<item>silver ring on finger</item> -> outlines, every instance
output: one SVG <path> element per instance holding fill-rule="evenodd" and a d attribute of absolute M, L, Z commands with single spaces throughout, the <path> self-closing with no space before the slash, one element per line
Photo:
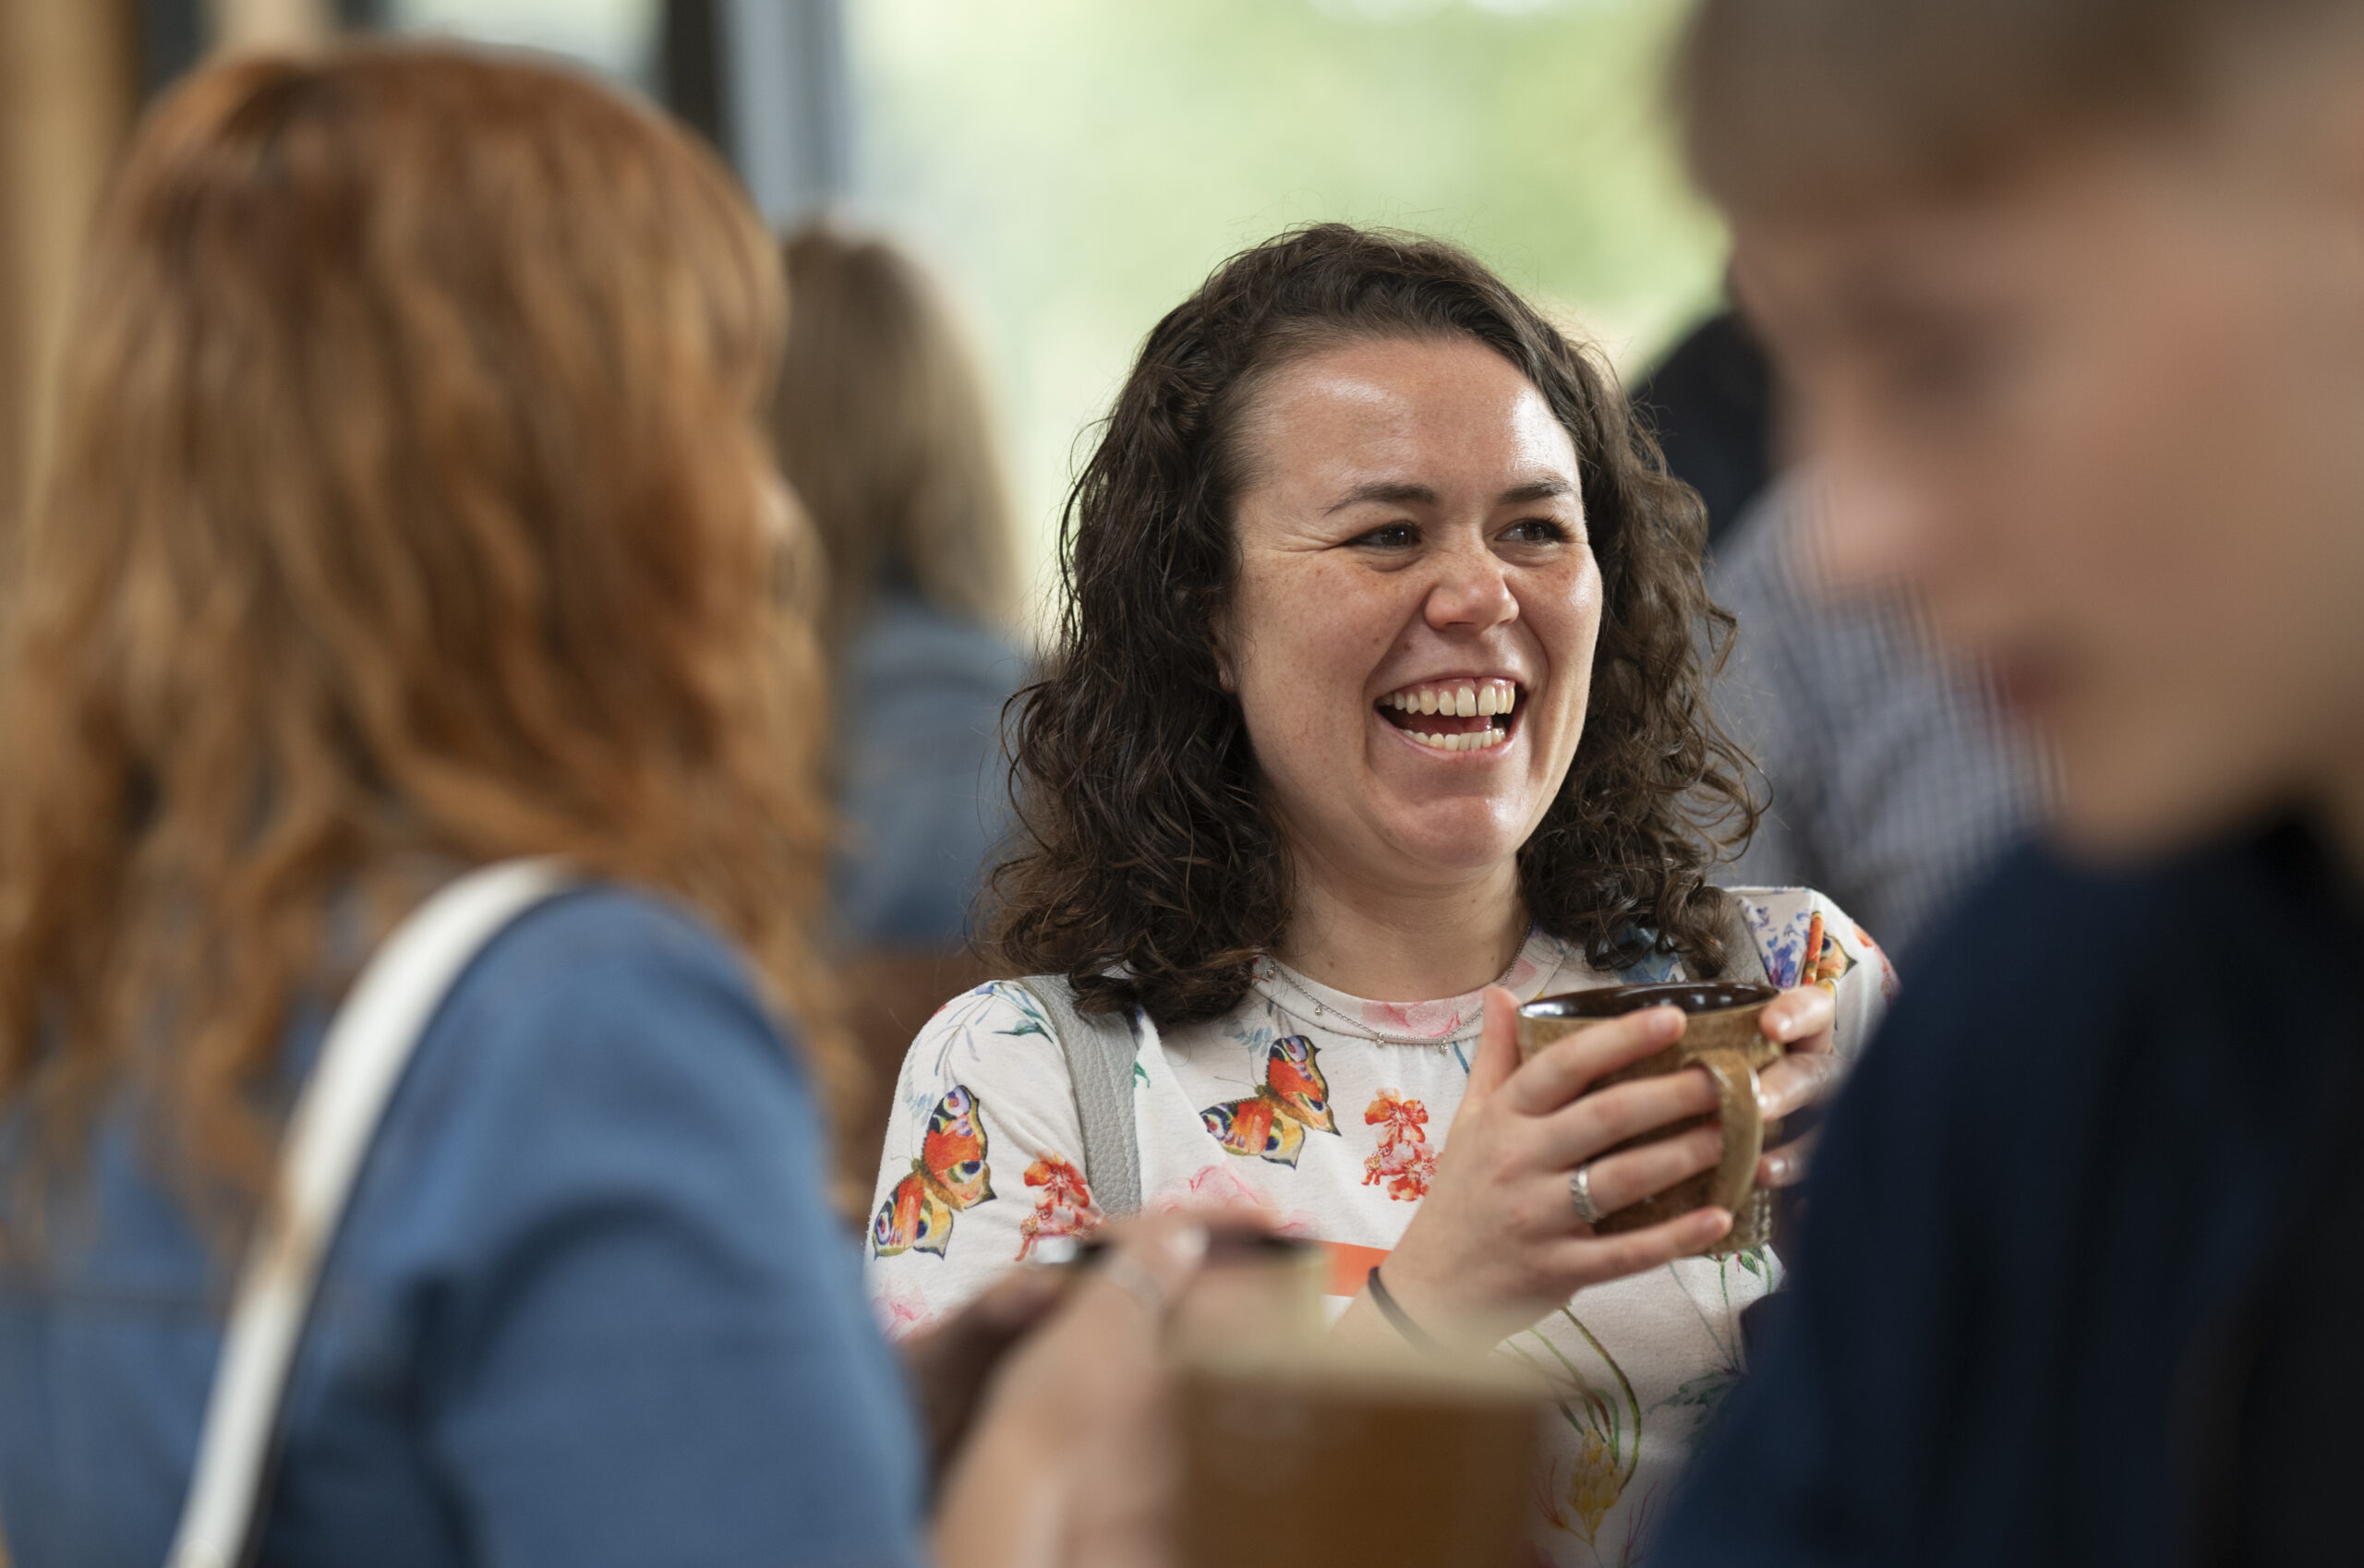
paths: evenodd
<path fill-rule="evenodd" d="M 1579 1218 L 1588 1225 L 1598 1225 L 1605 1217 L 1589 1188 L 1589 1164 L 1572 1170 L 1568 1179 L 1569 1191 Z"/>

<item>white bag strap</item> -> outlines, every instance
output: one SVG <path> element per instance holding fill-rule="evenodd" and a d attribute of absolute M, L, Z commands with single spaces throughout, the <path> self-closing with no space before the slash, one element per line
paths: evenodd
<path fill-rule="evenodd" d="M 1086 1016 L 1075 1007 L 1072 984 L 1065 975 L 1035 975 L 1012 983 L 1034 997 L 1056 1030 L 1056 1041 L 1067 1061 L 1083 1140 L 1084 1175 L 1094 1202 L 1107 1218 L 1130 1217 L 1141 1208 L 1140 1152 L 1133 1093 L 1133 1071 L 1140 1045 L 1128 1014 Z"/>
<path fill-rule="evenodd" d="M 462 874 L 426 899 L 380 945 L 331 1021 L 317 1061 L 293 1111 L 283 1140 L 277 1200 L 265 1209 L 241 1275 L 205 1415 L 194 1472 L 166 1568 L 240 1568 L 247 1554 L 263 1498 L 282 1397 L 312 1301 L 320 1267 L 383 1112 L 418 1041 L 453 983 L 483 947 L 521 913 L 567 886 L 570 874 L 557 860 L 500 862 Z"/>

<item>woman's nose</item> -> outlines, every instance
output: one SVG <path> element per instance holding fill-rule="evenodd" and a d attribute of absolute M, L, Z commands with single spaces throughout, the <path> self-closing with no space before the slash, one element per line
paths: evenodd
<path fill-rule="evenodd" d="M 1504 565 L 1489 551 L 1462 552 L 1442 559 L 1439 575 L 1429 592 L 1425 608 L 1427 619 L 1432 629 L 1479 633 L 1515 619 L 1519 609 Z"/>

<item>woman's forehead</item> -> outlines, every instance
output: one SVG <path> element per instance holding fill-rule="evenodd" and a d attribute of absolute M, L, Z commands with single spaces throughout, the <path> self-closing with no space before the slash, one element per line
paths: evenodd
<path fill-rule="evenodd" d="M 1574 440 L 1539 389 L 1500 354 L 1472 339 L 1356 341 L 1309 354 L 1275 371 L 1246 411 L 1242 430 L 1249 487 L 1276 486 L 1329 507 L 1366 499 L 1406 504 L 1419 500 L 1413 492 L 1494 492 L 1554 485 L 1573 490 L 1579 468 Z"/>

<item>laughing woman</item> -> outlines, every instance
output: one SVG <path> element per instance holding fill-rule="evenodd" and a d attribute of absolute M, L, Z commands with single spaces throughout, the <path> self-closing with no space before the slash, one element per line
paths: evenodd
<path fill-rule="evenodd" d="M 1767 1015 L 1791 1054 L 1763 1076 L 1767 1113 L 1783 1116 L 1821 1096 L 1881 1007 L 1885 968 L 1868 937 L 1811 891 L 1716 892 L 1701 807 L 1746 823 L 1736 760 L 1703 711 L 1698 503 L 1663 471 L 1610 380 L 1501 282 L 1450 247 L 1324 225 L 1232 259 L 1152 332 L 1072 501 L 1066 540 L 1069 591 L 1053 675 L 1029 694 L 1016 760 L 1027 842 L 996 879 L 1004 971 L 1052 977 L 956 997 L 923 1030 L 904 1064 L 872 1239 L 873 1301 L 888 1320 L 924 1321 L 965 1299 L 1043 1236 L 1097 1224 L 1132 1182 L 1087 1126 L 1063 1035 L 1128 1022 L 1137 1190 L 1148 1207 L 1244 1199 L 1331 1245 L 1349 1332 L 1444 1333 L 1470 1324 L 1557 1378 L 1565 1413 L 1543 1489 L 1552 1555 L 1567 1562 L 1618 1562 L 1739 1358 L 1737 1312 L 1768 1289 L 1779 1265 L 1764 1252 L 1705 1259 L 1730 1216 L 1706 1209 L 1624 1236 L 1594 1236 L 1570 1188 L 1578 1169 L 1598 1212 L 1617 1209 L 1715 1162 L 1712 1128 L 1645 1152 L 1603 1155 L 1623 1138 L 1713 1107 L 1703 1074 L 1586 1093 L 1592 1079 L 1671 1039 L 1680 1020 L 1667 1009 L 1600 1026 L 1519 1067 L 1509 999 L 1677 974 L 1770 978 L 1791 988 Z M 959 1189 L 912 1172 L 952 1126 L 972 1129 L 985 1167 Z M 1760 1179 L 1794 1181 L 1800 1151 L 1776 1149 Z"/>

